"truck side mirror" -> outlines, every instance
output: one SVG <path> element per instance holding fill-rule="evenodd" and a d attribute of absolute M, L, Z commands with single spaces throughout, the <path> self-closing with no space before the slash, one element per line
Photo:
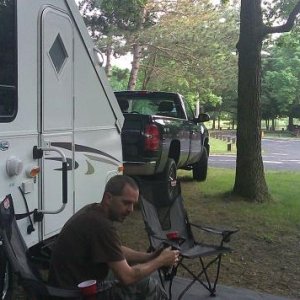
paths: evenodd
<path fill-rule="evenodd" d="M 196 119 L 195 117 L 195 122 L 198 123 L 206 122 L 210 120 L 210 118 L 209 114 L 205 113 L 200 113 Z"/>

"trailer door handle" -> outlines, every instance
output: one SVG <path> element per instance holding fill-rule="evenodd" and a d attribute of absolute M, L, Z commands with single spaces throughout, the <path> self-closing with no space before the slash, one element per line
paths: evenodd
<path fill-rule="evenodd" d="M 48 146 L 50 147 L 40 147 L 34 146 L 33 149 L 33 158 L 35 159 L 39 159 L 43 157 L 43 152 L 47 151 L 48 152 L 56 152 L 61 156 L 62 160 L 62 206 L 58 209 L 54 211 L 38 210 L 37 209 L 37 214 L 55 214 L 59 213 L 64 210 L 68 200 L 68 180 L 67 175 L 68 165 L 67 161 L 66 156 L 62 150 L 56 147 Z"/>

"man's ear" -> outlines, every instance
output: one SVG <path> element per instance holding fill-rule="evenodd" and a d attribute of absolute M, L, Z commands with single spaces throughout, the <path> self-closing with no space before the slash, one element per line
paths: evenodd
<path fill-rule="evenodd" d="M 102 202 L 102 204 L 106 205 L 109 204 L 112 197 L 112 195 L 108 192 L 104 192 Z"/>

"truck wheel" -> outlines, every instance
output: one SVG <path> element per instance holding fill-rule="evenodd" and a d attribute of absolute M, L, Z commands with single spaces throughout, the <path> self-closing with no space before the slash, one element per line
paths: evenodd
<path fill-rule="evenodd" d="M 12 299 L 13 283 L 13 276 L 10 265 L 9 264 L 5 256 L 3 247 L 1 245 L 0 247 L 0 299 L 3 300 L 8 300 Z"/>
<path fill-rule="evenodd" d="M 161 175 L 161 180 L 164 181 L 163 192 L 163 196 L 167 198 L 166 199 L 167 202 L 171 201 L 176 197 L 178 189 L 177 182 L 177 167 L 175 162 L 173 159 L 169 158 L 165 167 L 164 171 Z"/>
<path fill-rule="evenodd" d="M 199 161 L 194 164 L 193 163 L 192 169 L 193 167 L 193 179 L 199 181 L 205 181 L 207 177 L 208 163 L 208 156 L 207 149 L 204 147 L 202 155 Z"/>

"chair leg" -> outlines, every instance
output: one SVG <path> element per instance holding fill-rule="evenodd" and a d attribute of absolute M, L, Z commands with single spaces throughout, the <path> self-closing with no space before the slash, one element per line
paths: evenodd
<path fill-rule="evenodd" d="M 176 275 L 178 266 L 176 267 L 172 267 L 171 270 L 169 270 L 167 274 L 161 270 L 158 271 L 159 273 L 160 280 L 163 287 L 166 289 L 165 282 L 166 281 L 170 282 L 169 283 L 168 288 L 168 300 L 171 300 L 172 298 L 172 290 L 173 280 Z"/>
<path fill-rule="evenodd" d="M 216 296 L 216 286 L 218 282 L 220 270 L 222 254 L 219 254 L 218 256 L 205 265 L 201 257 L 200 261 L 202 268 L 201 272 L 200 272 L 196 275 L 192 272 L 182 263 L 180 265 L 191 275 L 193 279 L 192 280 L 184 289 L 180 294 L 178 298 L 178 300 L 180 300 L 187 291 L 191 288 L 193 284 L 197 281 L 206 289 L 210 292 L 210 296 L 212 297 Z M 215 278 L 213 284 L 212 286 L 212 284 L 207 273 L 207 269 L 215 262 L 218 261 L 217 264 L 217 268 Z M 200 277 L 204 274 L 206 280 L 206 284 Z"/>
<path fill-rule="evenodd" d="M 162 270 L 158 270 L 159 277 L 162 287 L 166 290 L 165 278 Z M 172 298 L 172 283 L 173 279 L 169 279 L 168 282 L 169 280 L 168 293 L 168 300 L 171 300 Z"/>

